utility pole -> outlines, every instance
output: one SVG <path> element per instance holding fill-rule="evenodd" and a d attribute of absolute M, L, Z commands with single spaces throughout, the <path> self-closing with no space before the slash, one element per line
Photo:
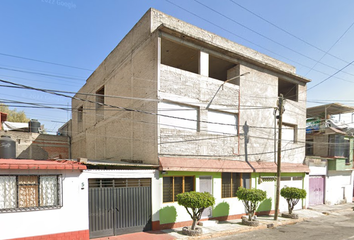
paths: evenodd
<path fill-rule="evenodd" d="M 280 191 L 281 171 L 281 150 L 282 130 L 282 117 L 283 113 L 285 110 L 283 105 L 284 101 L 283 96 L 284 95 L 280 94 L 277 105 L 278 105 L 279 116 L 278 129 L 279 127 L 278 134 L 278 142 L 277 161 L 277 173 L 276 196 L 276 200 L 275 211 L 274 220 L 277 220 L 278 218 L 279 205 L 280 195 Z"/>

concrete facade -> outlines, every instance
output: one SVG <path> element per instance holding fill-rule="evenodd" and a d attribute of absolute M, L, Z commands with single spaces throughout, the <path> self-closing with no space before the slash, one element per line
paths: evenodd
<path fill-rule="evenodd" d="M 302 78 L 295 74 L 295 68 L 291 66 L 233 42 L 162 13 L 156 10 L 150 9 L 94 72 L 76 95 L 80 100 L 74 99 L 72 105 L 74 110 L 72 132 L 73 138 L 72 145 L 74 158 L 81 157 L 92 159 L 120 160 L 124 159 L 140 161 L 144 163 L 158 163 L 158 155 L 171 154 L 210 155 L 227 155 L 234 160 L 244 160 L 243 140 L 239 133 L 235 138 L 199 141 L 191 141 L 203 138 L 215 138 L 215 134 L 208 133 L 208 111 L 206 107 L 214 93 L 223 82 L 207 75 L 208 69 L 210 76 L 220 66 L 231 65 L 223 74 L 232 77 L 249 71 L 248 75 L 224 85 L 223 89 L 215 98 L 209 109 L 236 115 L 238 123 L 237 130 L 240 134 L 245 121 L 254 128 L 250 130 L 251 139 L 249 146 L 249 153 L 263 153 L 250 156 L 250 160 L 274 161 L 274 153 L 264 153 L 274 151 L 274 141 L 266 141 L 259 136 L 274 137 L 274 120 L 273 109 L 276 105 L 278 94 L 279 81 L 289 82 L 295 90 L 297 96 L 295 101 L 287 100 L 284 122 L 294 125 L 297 139 L 304 139 L 304 133 L 305 121 L 306 84 L 309 80 Z M 189 131 L 166 127 L 158 124 L 162 114 L 158 106 L 163 102 L 174 103 L 197 109 L 197 128 Z M 282 158 L 287 162 L 300 162 L 304 160 L 304 144 L 300 141 L 286 144 L 287 150 Z M 174 67 L 174 65 L 184 65 L 179 55 L 169 56 L 166 52 L 184 48 L 188 52 L 196 52 L 198 59 L 191 60 L 191 66 Z M 96 93 L 104 87 L 104 105 L 98 107 Z M 79 95 L 80 93 L 93 94 L 92 96 Z M 103 111 L 97 109 L 102 107 Z"/>
<path fill-rule="evenodd" d="M 155 10 L 150 9 L 99 66 L 75 96 L 72 102 L 72 158 L 83 158 L 116 162 L 128 162 L 160 165 L 159 179 L 155 183 L 159 192 L 153 199 L 153 229 L 172 228 L 188 222 L 189 218 L 184 209 L 175 202 L 163 202 L 164 178 L 171 177 L 190 176 L 194 178 L 194 190 L 199 191 L 202 177 L 211 177 L 211 190 L 216 199 L 217 204 L 222 204 L 207 218 L 217 218 L 230 219 L 239 217 L 245 213 L 241 203 L 234 195 L 229 198 L 222 198 L 222 170 L 208 171 L 202 166 L 185 166 L 182 160 L 191 158 L 218 161 L 221 169 L 225 160 L 244 163 L 246 158 L 244 132 L 242 127 L 246 121 L 249 127 L 248 158 L 249 163 L 248 169 L 242 171 L 236 167 L 234 172 L 250 173 L 250 186 L 267 190 L 270 201 L 259 210 L 268 213 L 274 209 L 275 145 L 276 128 L 274 111 L 279 95 L 283 94 L 285 98 L 284 127 L 284 136 L 282 140 L 282 161 L 291 165 L 285 172 L 283 186 L 294 186 L 307 189 L 308 179 L 301 165 L 305 158 L 306 94 L 306 83 L 310 81 L 297 75 L 294 67 Z M 174 166 L 161 166 L 161 158 L 171 158 Z M 170 211 L 179 213 L 173 220 Z M 274 180 L 262 183 L 263 177 Z M 224 212 L 225 201 L 230 208 Z M 306 207 L 305 201 L 298 207 Z M 283 201 L 280 209 L 285 210 Z M 181 168 L 185 170 L 169 170 Z M 114 177 L 120 177 L 118 173 Z"/>

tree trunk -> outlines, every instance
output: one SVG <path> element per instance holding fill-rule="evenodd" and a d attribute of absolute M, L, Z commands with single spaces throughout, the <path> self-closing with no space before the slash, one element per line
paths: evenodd
<path fill-rule="evenodd" d="M 288 210 L 289 214 L 293 214 L 292 213 L 293 208 L 290 200 L 287 200 L 288 204 Z"/>
<path fill-rule="evenodd" d="M 254 215 L 254 212 L 252 211 L 250 211 L 248 215 L 249 217 L 249 221 L 251 221 Z"/>
<path fill-rule="evenodd" d="M 197 218 L 195 216 L 193 219 L 192 227 L 191 225 L 191 230 L 195 230 L 195 227 L 197 222 Z"/>

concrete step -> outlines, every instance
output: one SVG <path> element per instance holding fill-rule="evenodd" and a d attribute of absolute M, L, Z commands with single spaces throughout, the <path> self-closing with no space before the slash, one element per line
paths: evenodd
<path fill-rule="evenodd" d="M 213 226 L 217 225 L 219 221 L 217 220 L 209 220 L 207 221 L 202 221 L 198 222 L 198 225 L 201 226 Z"/>

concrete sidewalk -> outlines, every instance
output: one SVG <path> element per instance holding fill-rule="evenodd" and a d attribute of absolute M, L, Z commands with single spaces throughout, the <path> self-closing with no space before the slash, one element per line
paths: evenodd
<path fill-rule="evenodd" d="M 241 224 L 241 219 L 226 221 L 221 221 L 218 223 L 207 223 L 203 222 L 205 226 L 200 226 L 203 230 L 203 235 L 196 237 L 190 237 L 182 234 L 182 228 L 178 228 L 159 231 L 155 231 L 136 233 L 104 238 L 99 238 L 99 240 L 123 240 L 128 239 L 159 240 L 184 239 L 203 239 L 214 238 L 222 236 L 262 229 L 269 227 L 276 227 L 281 225 L 294 224 L 308 219 L 336 213 L 345 213 L 352 212 L 354 207 L 354 203 L 347 203 L 347 204 L 328 206 L 330 205 L 324 205 L 314 206 L 307 209 L 293 211 L 299 215 L 299 219 L 291 219 L 279 217 L 276 222 L 273 215 L 267 216 L 260 216 L 257 218 L 260 222 L 259 227 L 250 227 Z"/>

